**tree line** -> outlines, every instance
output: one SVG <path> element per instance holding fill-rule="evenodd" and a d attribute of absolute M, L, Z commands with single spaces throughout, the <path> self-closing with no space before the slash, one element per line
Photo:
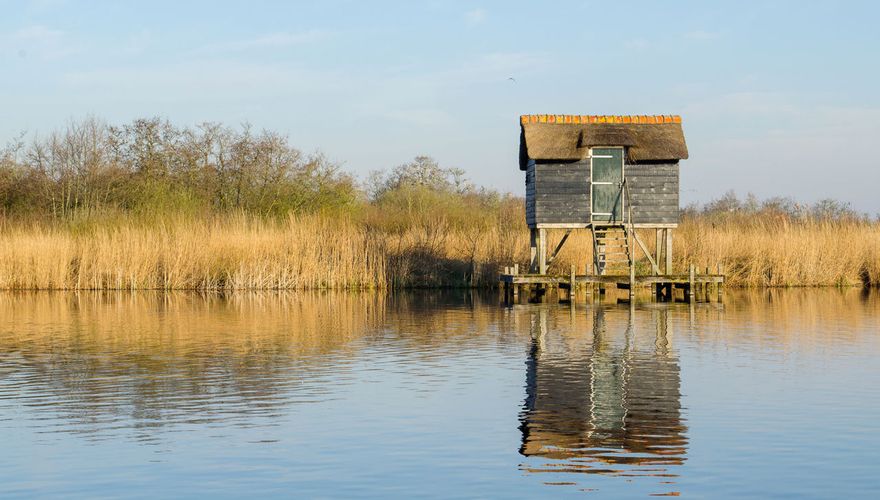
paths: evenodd
<path fill-rule="evenodd" d="M 422 156 L 388 170 L 374 172 L 362 182 L 320 153 L 307 154 L 292 146 L 286 136 L 268 130 L 255 131 L 249 124 L 236 128 L 217 123 L 203 123 L 193 127 L 178 126 L 160 118 L 138 119 L 119 127 L 91 117 L 26 141 L 23 134 L 0 149 L 0 217 L 7 219 L 32 219 L 66 220 L 124 215 L 153 217 L 174 214 L 208 215 L 241 212 L 271 217 L 310 213 L 337 214 L 358 218 L 371 226 L 394 232 L 414 226 L 477 229 L 499 224 L 517 229 L 524 224 L 522 198 L 473 185 L 461 169 L 441 167 L 432 157 Z M 732 221 L 756 216 L 802 220 L 868 221 L 870 217 L 856 212 L 846 203 L 825 199 L 811 205 L 780 197 L 760 201 L 752 194 L 743 199 L 730 192 L 704 205 L 691 205 L 683 209 L 682 217 Z"/>
<path fill-rule="evenodd" d="M 59 218 L 107 212 L 157 213 L 244 210 L 268 215 L 308 209 L 343 210 L 357 200 L 358 190 L 354 179 L 320 154 L 307 155 L 291 146 L 286 137 L 270 131 L 255 132 L 249 125 L 236 129 L 214 123 L 206 123 L 193 127 L 179 127 L 158 118 L 137 120 L 122 126 L 111 126 L 93 117 L 27 142 L 20 138 L 7 145 L 0 155 L 0 209 L 6 216 L 37 215 Z"/>
<path fill-rule="evenodd" d="M 292 146 L 286 136 L 270 131 L 255 131 L 249 124 L 236 128 L 216 123 L 205 123 L 192 127 L 178 126 L 159 118 L 139 119 L 118 127 L 93 117 L 68 123 L 64 128 L 26 141 L 23 134 L 0 150 L 0 218 L 65 220 L 133 214 L 143 216 L 175 214 L 207 215 L 241 211 L 268 217 L 310 213 L 339 214 L 358 217 L 387 229 L 440 220 L 456 226 L 487 223 L 517 206 L 515 197 L 472 185 L 460 169 L 442 167 L 433 159 L 424 155 L 389 170 L 377 171 L 362 182 L 320 153 L 307 154 Z"/>

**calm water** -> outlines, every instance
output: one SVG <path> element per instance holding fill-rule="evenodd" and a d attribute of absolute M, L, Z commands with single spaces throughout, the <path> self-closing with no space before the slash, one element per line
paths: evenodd
<path fill-rule="evenodd" d="M 731 496 L 878 497 L 880 484 L 880 295 L 858 291 L 816 290 L 728 293 L 724 304 L 553 305 L 498 306 L 495 296 L 429 293 L 384 297 L 371 294 L 243 294 L 224 297 L 187 294 L 0 294 L 0 496 L 133 497 L 177 496 L 422 497 L 585 497 L 672 495 L 713 498 Z"/>

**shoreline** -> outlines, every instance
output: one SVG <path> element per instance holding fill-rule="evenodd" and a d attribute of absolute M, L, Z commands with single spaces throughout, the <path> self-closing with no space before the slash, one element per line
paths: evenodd
<path fill-rule="evenodd" d="M 438 285 L 436 286 L 408 286 L 393 288 L 384 288 L 373 286 L 338 288 L 325 287 L 321 288 L 0 288 L 0 293 L 33 293 L 124 292 L 150 292 L 173 293 L 181 292 L 199 294 L 199 293 L 212 294 L 265 292 L 287 293 L 292 292 L 303 292 L 378 293 L 389 295 L 401 292 L 455 292 L 460 291 L 497 292 L 502 289 L 497 285 L 460 286 L 452 285 Z M 880 285 L 874 284 L 851 284 L 847 285 L 761 285 L 757 286 L 743 285 L 725 285 L 725 290 L 750 291 L 801 290 L 825 290 L 838 289 L 843 291 L 880 289 Z M 650 294 L 648 288 L 639 287 L 637 293 Z M 559 278 L 567 278 L 563 274 Z M 551 289 L 557 288 L 551 285 Z"/>

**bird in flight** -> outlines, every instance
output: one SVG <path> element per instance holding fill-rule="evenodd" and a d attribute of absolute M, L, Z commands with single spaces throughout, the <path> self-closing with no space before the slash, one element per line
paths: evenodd
<path fill-rule="evenodd" d="M 508 80 L 511 81 L 515 83 L 516 83 L 516 80 L 512 77 L 508 77 L 507 81 Z"/>

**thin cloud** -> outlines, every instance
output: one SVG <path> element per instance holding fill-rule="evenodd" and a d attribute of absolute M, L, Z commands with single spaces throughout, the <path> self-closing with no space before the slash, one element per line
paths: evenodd
<path fill-rule="evenodd" d="M 269 33 L 250 39 L 205 45 L 192 51 L 193 54 L 237 53 L 258 50 L 266 50 L 281 49 L 316 42 L 327 38 L 328 33 L 320 30 L 310 30 L 302 32 L 285 32 Z"/>
<path fill-rule="evenodd" d="M 31 26 L 24 27 L 12 33 L 10 37 L 12 39 L 22 41 L 28 41 L 40 43 L 46 43 L 55 41 L 59 39 L 64 35 L 63 31 L 54 29 L 41 25 L 33 25 Z"/>
<path fill-rule="evenodd" d="M 0 36 L 0 48 L 17 52 L 20 57 L 36 56 L 42 59 L 58 59 L 76 53 L 78 50 L 68 38 L 65 32 L 42 25 L 30 25 Z"/>
<path fill-rule="evenodd" d="M 68 4 L 68 0 L 28 0 L 25 4 L 28 9 L 33 12 L 37 12 L 41 13 L 56 10 Z"/>
<path fill-rule="evenodd" d="M 251 100 L 264 98 L 268 96 L 290 96 L 319 93 L 330 94 L 351 92 L 350 82 L 337 72 L 326 72 L 275 64 L 224 60 L 205 60 L 207 61 L 181 62 L 148 66 L 110 67 L 104 69 L 70 72 L 63 75 L 60 82 L 79 92 L 97 93 L 101 95 L 111 95 L 118 99 L 124 99 L 139 95 L 141 100 L 150 99 L 169 102 L 178 101 L 221 102 L 233 100 Z"/>
<path fill-rule="evenodd" d="M 469 11 L 465 13 L 465 21 L 469 24 L 475 25 L 483 23 L 486 19 L 489 13 L 484 9 L 478 8 Z"/>
<path fill-rule="evenodd" d="M 701 30 L 694 30 L 696 31 L 691 31 L 684 34 L 684 38 L 691 40 L 695 40 L 702 41 L 711 40 L 719 38 L 720 34 L 717 32 L 713 32 Z"/>
<path fill-rule="evenodd" d="M 149 30 L 144 29 L 129 35 L 116 46 L 108 48 L 107 52 L 111 55 L 131 56 L 143 54 L 153 47 L 155 40 L 153 33 Z"/>
<path fill-rule="evenodd" d="M 649 48 L 651 44 L 647 39 L 641 38 L 634 38 L 628 40 L 624 42 L 624 47 L 627 49 L 640 51 Z"/>

